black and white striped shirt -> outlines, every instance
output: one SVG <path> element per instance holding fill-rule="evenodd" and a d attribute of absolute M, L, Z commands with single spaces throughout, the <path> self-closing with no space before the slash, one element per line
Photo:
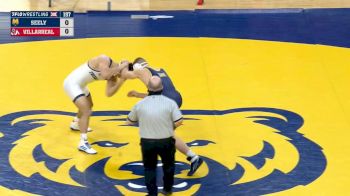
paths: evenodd
<path fill-rule="evenodd" d="M 174 128 L 174 123 L 182 119 L 182 114 L 177 105 L 176 102 L 162 95 L 152 95 L 146 97 L 140 101 L 133 107 L 131 111 L 128 115 L 128 119 L 132 122 L 139 122 L 139 130 L 141 138 L 152 139 L 159 139 L 168 138 L 173 136 Z"/>

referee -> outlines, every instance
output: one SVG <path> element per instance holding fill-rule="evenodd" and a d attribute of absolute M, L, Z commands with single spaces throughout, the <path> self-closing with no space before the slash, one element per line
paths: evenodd
<path fill-rule="evenodd" d="M 148 83 L 148 87 L 149 95 L 135 105 L 128 115 L 127 124 L 139 123 L 139 131 L 141 138 L 141 146 L 142 156 L 145 172 L 145 183 L 148 191 L 148 195 L 158 195 L 158 188 L 156 182 L 156 170 L 158 158 L 158 154 L 160 156 L 163 164 L 163 174 L 164 172 L 163 180 L 164 186 L 163 193 L 166 195 L 171 195 L 174 182 L 175 160 L 175 140 L 173 137 L 175 128 L 182 125 L 182 115 L 175 101 L 172 100 L 162 95 L 163 86 L 160 77 L 156 76 L 152 76 Z"/>

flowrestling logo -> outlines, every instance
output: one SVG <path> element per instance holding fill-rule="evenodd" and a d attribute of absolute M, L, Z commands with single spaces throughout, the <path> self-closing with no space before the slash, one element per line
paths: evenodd
<path fill-rule="evenodd" d="M 176 131 L 189 146 L 203 158 L 204 163 L 193 177 L 185 176 L 190 166 L 183 155 L 177 152 L 174 191 L 180 195 L 263 195 L 287 190 L 300 185 L 306 185 L 314 181 L 321 176 L 327 166 L 327 160 L 320 146 L 299 132 L 303 124 L 303 118 L 294 112 L 272 108 L 238 108 L 225 110 L 183 110 L 185 125 Z M 77 144 L 80 133 L 71 131 L 67 127 L 73 114 L 69 112 L 46 110 L 34 110 L 11 113 L 0 117 L 0 184 L 3 188 L 43 195 L 143 195 L 147 192 L 144 182 L 143 169 L 140 152 L 138 129 L 133 126 L 126 126 L 124 122 L 128 111 L 98 111 L 93 113 L 92 120 L 95 124 L 95 130 L 89 136 L 90 143 L 98 151 L 98 155 L 87 155 L 77 150 Z M 157 181 L 160 190 L 162 188 L 162 175 L 161 164 L 159 164 Z"/>

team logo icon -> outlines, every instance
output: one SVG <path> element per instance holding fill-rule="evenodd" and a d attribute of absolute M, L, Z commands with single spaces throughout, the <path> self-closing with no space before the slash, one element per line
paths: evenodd
<path fill-rule="evenodd" d="M 290 111 L 272 108 L 238 108 L 225 110 L 183 110 L 185 125 L 176 134 L 185 140 L 190 147 L 203 158 L 204 163 L 194 176 L 188 177 L 189 164 L 184 156 L 177 151 L 176 160 L 175 182 L 172 190 L 180 195 L 263 195 L 287 190 L 300 185 L 307 185 L 320 177 L 325 170 L 327 161 L 321 147 L 310 139 L 299 132 L 303 129 L 303 118 L 299 115 Z M 143 195 L 147 192 L 145 187 L 139 142 L 138 128 L 133 126 L 126 126 L 124 122 L 128 111 L 98 111 L 93 113 L 91 124 L 95 130 L 89 134 L 90 143 L 98 151 L 98 155 L 88 155 L 78 151 L 77 146 L 80 133 L 69 130 L 68 125 L 74 114 L 69 112 L 45 110 L 36 110 L 11 113 L 0 117 L 0 175 L 1 179 L 0 186 L 10 189 L 41 195 Z M 162 190 L 162 171 L 159 165 L 158 176 L 158 186 Z"/>
<path fill-rule="evenodd" d="M 12 21 L 11 22 L 13 26 L 18 26 L 19 24 L 19 19 L 17 18 L 12 18 Z"/>
<path fill-rule="evenodd" d="M 11 36 L 19 36 L 20 34 L 21 33 L 17 30 L 19 29 L 13 28 L 11 28 L 11 33 L 10 31 Z"/>

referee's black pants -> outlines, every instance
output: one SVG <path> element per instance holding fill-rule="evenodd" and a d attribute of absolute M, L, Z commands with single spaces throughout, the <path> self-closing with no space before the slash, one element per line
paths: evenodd
<path fill-rule="evenodd" d="M 164 191 L 171 192 L 174 183 L 175 161 L 175 139 L 171 137 L 172 138 L 158 139 L 149 139 L 141 138 L 141 144 L 142 156 L 145 172 L 145 182 L 149 195 L 157 195 L 158 191 L 156 180 L 156 171 L 158 158 L 157 155 L 160 155 L 163 165 L 163 172 L 164 174 L 163 179 L 164 187 Z"/>

